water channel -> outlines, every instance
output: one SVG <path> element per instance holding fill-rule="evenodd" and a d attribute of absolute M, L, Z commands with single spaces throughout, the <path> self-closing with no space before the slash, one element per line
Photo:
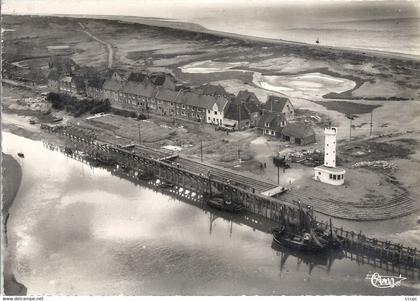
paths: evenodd
<path fill-rule="evenodd" d="M 12 154 L 22 166 L 23 176 L 21 186 L 11 209 L 8 224 L 9 249 L 14 256 L 13 265 L 16 279 L 28 288 L 28 294 L 79 295 L 284 295 L 316 294 L 339 295 L 345 294 L 402 295 L 418 294 L 420 287 L 418 279 L 407 279 L 398 287 L 391 289 L 377 289 L 365 278 L 368 273 L 378 272 L 384 275 L 393 273 L 345 258 L 322 258 L 304 257 L 273 249 L 271 235 L 240 223 L 236 223 L 178 199 L 118 177 L 101 168 L 94 168 L 65 156 L 61 153 L 46 149 L 42 142 L 31 140 L 5 132 L 3 136 L 3 152 Z M 24 152 L 26 158 L 17 158 L 17 152 Z"/>

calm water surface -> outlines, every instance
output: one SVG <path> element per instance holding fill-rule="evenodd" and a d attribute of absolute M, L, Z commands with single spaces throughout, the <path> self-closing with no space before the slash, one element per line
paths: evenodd
<path fill-rule="evenodd" d="M 377 268 L 352 262 L 348 259 L 336 259 L 329 270 L 325 261 L 317 265 L 308 263 L 314 259 L 285 256 L 271 248 L 272 235 L 217 217 L 210 228 L 210 213 L 176 199 L 111 175 L 108 171 L 90 167 L 56 152 L 45 149 L 43 144 L 4 132 L 3 137 L 4 152 L 14 155 L 21 163 L 23 170 L 23 180 L 9 218 L 9 237 L 10 247 L 15 256 L 16 279 L 28 288 L 28 294 L 138 295 L 173 294 L 228 295 L 337 294 L 418 294 L 419 282 L 406 280 L 401 288 L 387 289 L 375 289 L 365 278 L 367 273 L 376 272 L 387 273 Z M 15 155 L 21 150 L 26 154 L 22 160 Z"/>

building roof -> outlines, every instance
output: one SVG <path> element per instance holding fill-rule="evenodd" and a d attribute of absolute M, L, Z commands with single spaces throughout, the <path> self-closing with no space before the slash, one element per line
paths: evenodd
<path fill-rule="evenodd" d="M 66 77 L 62 77 L 61 80 L 62 82 L 66 82 L 71 83 L 72 79 L 72 77 L 70 76 L 64 76 Z"/>
<path fill-rule="evenodd" d="M 303 123 L 289 123 L 283 128 L 282 133 L 285 137 L 286 136 L 298 138 L 302 138 L 310 136 L 315 135 L 313 128 Z"/>
<path fill-rule="evenodd" d="M 252 102 L 247 102 L 246 104 L 245 102 L 245 107 L 248 112 L 251 113 L 260 112 L 260 108 L 259 107 L 256 103 Z"/>
<path fill-rule="evenodd" d="M 263 105 L 263 109 L 267 111 L 276 112 L 282 112 L 286 104 L 290 101 L 288 98 L 270 95 L 267 100 L 265 104 Z"/>
<path fill-rule="evenodd" d="M 214 104 L 218 105 L 219 110 L 224 110 L 228 102 L 227 98 L 222 97 L 218 97 L 200 94 L 195 93 L 191 92 L 180 92 L 179 96 L 174 100 L 177 103 L 193 106 L 207 109 L 212 111 Z"/>
<path fill-rule="evenodd" d="M 60 78 L 59 73 L 57 71 L 53 70 L 51 70 L 48 74 L 48 76 L 47 76 L 49 80 L 53 80 L 58 81 Z"/>
<path fill-rule="evenodd" d="M 225 88 L 220 85 L 205 84 L 201 86 L 196 89 L 202 94 L 213 96 L 225 96 L 229 97 L 233 95 L 229 93 L 225 90 Z"/>
<path fill-rule="evenodd" d="M 122 88 L 122 83 L 118 81 L 110 79 L 109 79 L 105 81 L 102 88 L 105 90 L 109 90 L 117 92 L 121 90 Z"/>
<path fill-rule="evenodd" d="M 155 73 L 149 76 L 152 83 L 158 86 L 162 86 L 164 83 L 169 81 L 174 83 L 175 81 L 173 77 L 171 75 L 163 73 Z"/>
<path fill-rule="evenodd" d="M 243 90 L 239 91 L 236 97 L 238 99 L 244 102 L 254 102 L 259 103 L 259 100 L 255 94 L 256 93 L 251 92 L 247 90 Z"/>
<path fill-rule="evenodd" d="M 286 122 L 286 121 L 285 117 L 281 114 L 279 114 L 271 112 L 264 112 L 260 119 L 258 123 L 258 127 L 261 128 L 273 130 L 278 131 L 282 129 L 283 128 L 282 123 L 282 122 Z M 266 123 L 270 123 L 268 127 L 266 127 Z"/>
<path fill-rule="evenodd" d="M 160 88 L 162 89 L 158 89 L 157 93 L 155 97 L 159 100 L 174 102 L 181 92 L 167 89 Z"/>
<path fill-rule="evenodd" d="M 152 97 L 156 94 L 156 90 L 154 86 L 150 84 L 139 83 L 131 81 L 127 81 L 122 87 L 121 91 L 125 93 L 130 94 L 146 97 Z"/>
<path fill-rule="evenodd" d="M 97 77 L 92 77 L 87 80 L 87 86 L 90 87 L 96 88 L 101 90 L 105 82 L 105 79 Z"/>
<path fill-rule="evenodd" d="M 85 83 L 83 78 L 79 76 L 73 76 L 72 79 L 72 83 L 74 83 L 77 88 L 80 89 L 84 89 L 85 87 Z"/>
<path fill-rule="evenodd" d="M 136 82 L 140 83 L 148 79 L 148 74 L 145 72 L 131 72 L 127 80 L 130 81 Z"/>
<path fill-rule="evenodd" d="M 322 171 L 327 173 L 336 174 L 344 174 L 346 173 L 345 169 L 338 167 L 330 167 L 323 165 L 321 165 L 313 168 L 315 169 L 313 170 L 318 171 Z"/>
<path fill-rule="evenodd" d="M 246 107 L 246 104 L 235 100 L 231 102 L 230 102 L 224 116 L 229 119 L 235 120 L 239 120 L 239 116 L 241 120 L 251 119 L 250 118 L 250 116 L 249 112 Z"/>

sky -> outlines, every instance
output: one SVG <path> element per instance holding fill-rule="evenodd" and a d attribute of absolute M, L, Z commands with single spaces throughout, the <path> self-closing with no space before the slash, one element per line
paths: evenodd
<path fill-rule="evenodd" d="M 216 12 L 219 10 L 241 10 L 256 9 L 264 7 L 269 7 L 296 6 L 303 5 L 307 7 L 314 7 L 331 4 L 336 5 L 352 2 L 357 3 L 375 2 L 385 6 L 401 2 L 410 3 L 420 9 L 420 0 L 316 0 L 70 0 L 66 1 L 60 0 L 3 0 L 2 11 L 5 14 L 82 14 L 140 16 L 147 17 L 156 17 L 180 19 L 194 15 L 198 10 L 201 14 L 206 11 Z"/>

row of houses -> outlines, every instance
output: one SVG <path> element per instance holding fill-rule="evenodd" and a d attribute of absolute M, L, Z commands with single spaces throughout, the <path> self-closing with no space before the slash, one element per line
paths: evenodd
<path fill-rule="evenodd" d="M 173 76 L 162 73 L 149 74 L 145 72 L 134 73 L 124 76 L 118 72 L 109 73 L 108 78 L 100 77 L 92 77 L 85 79 L 79 76 L 59 76 L 59 73 L 52 70 L 48 78 L 48 87 L 54 92 L 74 94 L 82 94 L 94 99 L 101 100 L 108 99 L 114 107 L 146 113 L 152 113 L 180 119 L 216 125 L 222 127 L 241 130 L 255 126 L 260 134 L 272 137 L 285 139 L 298 144 L 307 144 L 315 141 L 315 135 L 312 129 L 307 125 L 293 122 L 295 113 L 294 108 L 289 99 L 275 96 L 269 96 L 266 102 L 262 104 L 254 93 L 246 90 L 240 92 L 236 95 L 228 93 L 222 86 L 204 85 L 195 89 L 181 88 L 177 85 Z"/>

